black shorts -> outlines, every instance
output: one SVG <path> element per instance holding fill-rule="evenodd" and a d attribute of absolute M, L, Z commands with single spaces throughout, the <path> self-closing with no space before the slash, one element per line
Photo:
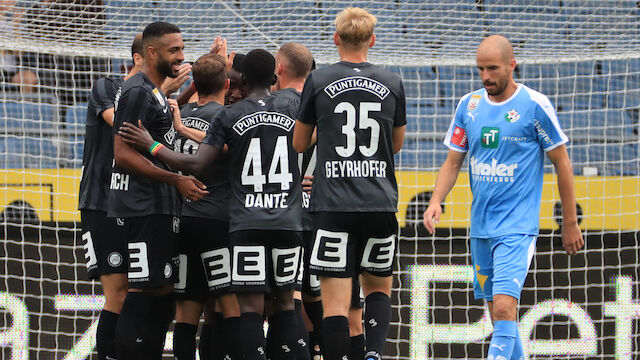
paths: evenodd
<path fill-rule="evenodd" d="M 99 279 L 101 275 L 116 274 L 126 274 L 128 270 L 128 264 L 127 245 L 124 234 L 124 226 L 117 223 L 122 224 L 122 220 L 118 220 L 114 218 L 108 218 L 106 212 L 90 210 L 81 210 L 81 221 L 82 233 L 81 237 L 84 244 L 86 262 L 89 279 Z"/>
<path fill-rule="evenodd" d="M 309 265 L 310 273 L 320 276 L 342 278 L 355 276 L 364 271 L 380 277 L 391 276 L 395 257 L 398 229 L 398 224 L 394 213 L 316 212 L 314 216 L 314 244 Z"/>
<path fill-rule="evenodd" d="M 230 233 L 229 239 L 232 249 L 232 292 L 252 292 L 257 293 L 262 292 L 266 293 L 277 290 L 285 291 L 294 289 L 296 282 L 300 265 L 300 233 L 295 231 L 275 230 L 241 230 Z"/>
<path fill-rule="evenodd" d="M 162 215 L 154 214 L 149 216 L 126 218 L 124 220 L 129 258 L 128 282 L 130 288 L 146 288 L 161 287 L 176 282 L 177 278 L 178 260 L 176 244 L 176 238 L 179 228 L 180 218 L 169 215 Z"/>
<path fill-rule="evenodd" d="M 174 286 L 174 292 L 178 300 L 191 300 L 201 302 L 205 300 L 210 292 L 215 295 L 223 294 L 228 291 L 231 283 L 231 263 L 228 237 L 228 222 L 219 220 L 186 216 L 181 218 L 180 231 L 177 237 L 179 261 L 178 280 Z"/>
<path fill-rule="evenodd" d="M 313 297 L 317 297 L 321 296 L 319 276 L 310 274 L 309 269 L 309 264 L 313 243 L 313 231 L 302 231 L 302 255 L 301 270 L 302 274 L 301 283 L 301 291 L 306 294 Z"/>

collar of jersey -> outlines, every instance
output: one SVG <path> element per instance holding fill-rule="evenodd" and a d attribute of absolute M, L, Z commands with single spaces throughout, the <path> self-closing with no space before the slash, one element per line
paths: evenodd
<path fill-rule="evenodd" d="M 518 84 L 518 86 L 516 90 L 512 96 L 505 100 L 501 102 L 495 102 L 491 100 L 488 96 L 486 89 L 484 91 L 484 98 L 487 103 L 494 106 L 501 106 L 509 102 L 517 96 L 523 86 L 522 84 Z"/>

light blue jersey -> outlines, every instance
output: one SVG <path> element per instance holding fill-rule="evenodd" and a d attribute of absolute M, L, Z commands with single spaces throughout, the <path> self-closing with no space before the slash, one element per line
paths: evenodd
<path fill-rule="evenodd" d="M 495 238 L 511 234 L 539 235 L 539 217 L 543 179 L 543 169 L 544 153 L 568 142 L 568 138 L 562 131 L 552 104 L 546 96 L 519 83 L 517 90 L 509 99 L 499 103 L 494 102 L 489 99 L 485 89 L 481 89 L 464 96 L 460 101 L 444 142 L 450 149 L 460 152 L 469 152 L 469 174 L 473 200 L 471 208 L 471 238 Z"/>

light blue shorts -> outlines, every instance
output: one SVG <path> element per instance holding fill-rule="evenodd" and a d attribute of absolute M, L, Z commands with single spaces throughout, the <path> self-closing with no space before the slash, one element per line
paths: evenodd
<path fill-rule="evenodd" d="M 474 269 L 474 295 L 476 299 L 485 299 L 492 302 L 494 294 L 509 295 L 519 300 L 520 296 L 535 249 L 536 239 L 534 235 L 513 234 L 503 236 L 499 238 L 471 238 L 471 252 Z"/>

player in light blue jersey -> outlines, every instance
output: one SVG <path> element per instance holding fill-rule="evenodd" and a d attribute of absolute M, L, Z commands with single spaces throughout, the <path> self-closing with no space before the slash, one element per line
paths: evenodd
<path fill-rule="evenodd" d="M 476 53 L 477 66 L 484 88 L 466 95 L 460 100 L 444 142 L 450 149 L 438 175 L 432 197 L 424 216 L 424 225 L 433 234 L 442 212 L 441 203 L 454 185 L 466 154 L 469 153 L 469 175 L 473 199 L 471 207 L 471 254 L 475 271 L 474 294 L 477 299 L 486 299 L 494 324 L 494 331 L 488 354 L 488 360 L 524 359 L 524 355 L 516 320 L 518 301 L 534 251 L 539 228 L 539 217 L 543 178 L 544 152 L 555 166 L 563 211 L 562 242 L 567 253 L 574 254 L 585 244 L 577 221 L 572 169 L 565 144 L 569 140 L 561 130 L 554 108 L 546 96 L 514 81 L 513 74 L 516 64 L 511 43 L 502 36 L 493 35 L 484 39 Z"/>

